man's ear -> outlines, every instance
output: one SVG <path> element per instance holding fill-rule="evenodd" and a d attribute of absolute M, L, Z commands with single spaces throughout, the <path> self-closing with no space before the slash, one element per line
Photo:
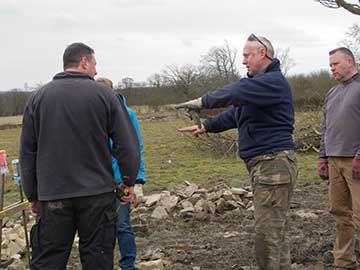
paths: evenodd
<path fill-rule="evenodd" d="M 349 65 L 356 66 L 356 65 L 351 57 L 349 57 L 347 62 L 348 62 Z"/>
<path fill-rule="evenodd" d="M 261 56 L 265 58 L 266 58 L 266 56 L 267 50 L 264 48 L 259 49 L 261 50 L 260 53 L 261 51 Z"/>
<path fill-rule="evenodd" d="M 87 60 L 86 56 L 83 56 L 81 59 L 80 63 L 80 67 L 85 70 L 87 69 L 88 63 L 88 58 Z"/>

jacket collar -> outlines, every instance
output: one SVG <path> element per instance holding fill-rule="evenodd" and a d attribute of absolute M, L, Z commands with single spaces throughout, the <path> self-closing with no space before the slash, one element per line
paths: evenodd
<path fill-rule="evenodd" d="M 252 78 L 259 75 L 264 73 L 276 71 L 280 71 L 280 62 L 277 58 L 273 58 L 272 62 L 263 70 L 258 74 L 254 76 L 252 76 L 248 74 L 247 75 L 248 78 Z"/>
<path fill-rule="evenodd" d="M 64 71 L 57 74 L 53 77 L 53 80 L 61 79 L 72 78 L 79 78 L 95 80 L 93 78 L 86 74 L 81 72 L 68 71 Z"/>
<path fill-rule="evenodd" d="M 265 68 L 264 72 L 275 71 L 280 71 L 280 61 L 276 58 L 274 58 L 270 64 Z"/>
<path fill-rule="evenodd" d="M 344 85 L 346 85 L 359 78 L 360 74 L 359 76 L 359 73 L 354 74 L 350 79 L 349 79 L 341 83 Z"/>

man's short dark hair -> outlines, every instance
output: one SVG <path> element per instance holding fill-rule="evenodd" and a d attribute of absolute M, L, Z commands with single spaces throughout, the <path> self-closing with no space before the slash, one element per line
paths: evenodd
<path fill-rule="evenodd" d="M 68 46 L 65 50 L 63 56 L 63 64 L 64 70 L 68 68 L 78 67 L 79 64 L 81 60 L 84 56 L 88 59 L 90 60 L 92 56 L 93 53 L 94 55 L 94 50 L 85 44 L 83 43 L 77 42 L 79 43 L 73 43 Z"/>
<path fill-rule="evenodd" d="M 353 60 L 354 65 L 356 65 L 355 58 L 351 50 L 345 47 L 341 47 L 334 49 L 329 52 L 329 55 L 332 55 L 336 53 L 336 52 L 340 52 L 345 55 L 349 57 Z"/>

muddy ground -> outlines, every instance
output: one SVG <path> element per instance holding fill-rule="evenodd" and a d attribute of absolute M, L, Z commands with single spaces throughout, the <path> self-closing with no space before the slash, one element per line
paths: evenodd
<path fill-rule="evenodd" d="M 148 254 L 155 254 L 167 262 L 165 269 L 180 270 L 199 269 L 203 270 L 238 269 L 256 269 L 253 250 L 254 220 L 252 211 L 244 209 L 233 210 L 220 215 L 200 215 L 185 219 L 178 217 L 160 221 L 150 220 L 146 221 L 147 230 L 137 230 L 138 261 L 140 262 L 146 259 Z M 324 264 L 329 262 L 324 257 L 324 253 L 332 248 L 334 237 L 334 221 L 328 212 L 328 185 L 326 181 L 316 180 L 297 184 L 292 202 L 290 224 L 291 249 L 293 269 L 328 269 Z M 80 269 L 77 254 L 73 252 L 69 265 L 69 269 Z M 301 217 L 297 214 L 300 209 L 312 215 L 308 217 Z M 134 220 L 135 228 L 138 221 Z"/>

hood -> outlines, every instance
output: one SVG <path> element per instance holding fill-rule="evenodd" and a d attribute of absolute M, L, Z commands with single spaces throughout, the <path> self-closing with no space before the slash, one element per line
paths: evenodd
<path fill-rule="evenodd" d="M 116 92 L 116 95 L 121 98 L 125 106 L 127 107 L 127 105 L 126 100 L 124 95 L 119 92 Z"/>

